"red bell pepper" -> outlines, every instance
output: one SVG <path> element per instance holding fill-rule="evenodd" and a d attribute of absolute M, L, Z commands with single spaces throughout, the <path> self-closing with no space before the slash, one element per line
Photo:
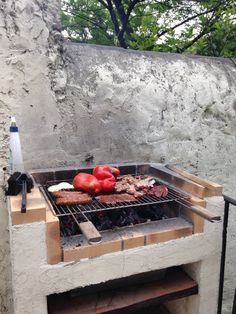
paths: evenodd
<path fill-rule="evenodd" d="M 93 170 L 93 175 L 99 180 L 104 180 L 104 179 L 112 177 L 113 175 L 109 166 L 103 165 L 101 166 L 96 166 Z"/>
<path fill-rule="evenodd" d="M 112 174 L 112 177 L 104 179 L 105 180 L 99 180 L 99 182 L 101 186 L 101 191 L 104 192 L 109 192 L 114 190 L 116 183 L 115 177 Z"/>
<path fill-rule="evenodd" d="M 119 175 L 120 173 L 119 169 L 110 167 L 106 165 L 101 165 L 103 166 L 96 166 L 93 170 L 93 174 L 99 181 L 101 185 L 101 192 L 109 192 L 114 190 L 116 182 L 115 176 L 112 174 Z"/>
<path fill-rule="evenodd" d="M 74 177 L 73 181 L 73 185 L 76 191 L 77 190 L 81 190 L 88 193 L 99 193 L 101 190 L 101 185 L 98 179 L 93 175 L 81 172 Z"/>
<path fill-rule="evenodd" d="M 120 175 L 120 170 L 119 169 L 114 167 L 110 167 L 110 169 L 113 175 L 116 176 L 116 177 Z"/>

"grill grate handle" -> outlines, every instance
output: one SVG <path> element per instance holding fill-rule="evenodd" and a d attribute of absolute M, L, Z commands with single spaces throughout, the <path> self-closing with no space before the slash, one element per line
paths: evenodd
<path fill-rule="evenodd" d="M 216 215 L 212 213 L 208 210 L 205 208 L 198 205 L 192 205 L 191 202 L 186 201 L 182 202 L 178 200 L 177 199 L 177 203 L 178 203 L 183 206 L 187 208 L 191 211 L 195 213 L 205 219 L 213 223 L 216 222 L 220 222 L 221 220 L 221 216 L 217 215 Z"/>

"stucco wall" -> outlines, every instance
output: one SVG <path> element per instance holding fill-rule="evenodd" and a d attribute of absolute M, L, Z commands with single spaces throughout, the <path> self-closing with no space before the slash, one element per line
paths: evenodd
<path fill-rule="evenodd" d="M 94 163 L 132 160 L 171 162 L 190 167 L 192 171 L 217 181 L 223 184 L 227 183 L 231 170 L 236 168 L 236 147 L 235 143 L 236 125 L 236 68 L 232 60 L 173 54 L 167 54 L 129 51 L 120 49 L 99 46 L 67 44 L 65 57 L 68 74 L 67 97 L 65 102 L 67 109 L 65 113 L 66 131 L 61 139 L 61 147 L 68 153 L 68 162 L 73 163 L 85 160 L 87 153 L 94 157 Z M 233 182 L 227 186 L 227 191 L 236 186 L 236 177 Z"/>
<path fill-rule="evenodd" d="M 15 115 L 22 130 L 24 124 L 32 123 L 32 133 L 25 132 L 22 134 L 23 144 L 34 150 L 34 140 L 42 149 L 46 148 L 40 143 L 47 142 L 45 139 L 52 131 L 51 123 L 58 119 L 56 114 L 51 114 L 51 119 L 49 124 L 43 122 L 38 129 L 38 121 L 43 121 L 45 115 L 50 114 L 50 108 L 55 108 L 57 101 L 59 101 L 63 93 L 63 77 L 61 69 L 63 63 L 60 57 L 59 51 L 61 46 L 61 36 L 59 32 L 59 17 L 60 1 L 55 0 L 51 1 L 35 0 L 1 0 L 0 5 L 0 117 L 0 313 L 13 313 L 11 306 L 11 271 L 9 253 L 9 241 L 8 220 L 4 190 L 5 182 L 4 178 L 7 171 L 4 170 L 8 163 L 8 154 L 9 140 L 8 135 L 9 119 L 9 115 Z"/>
<path fill-rule="evenodd" d="M 9 275 L 5 270 L 9 270 L 8 239 L 6 207 L 3 188 L 4 181 L 2 168 L 7 165 L 8 151 L 7 129 L 9 121 L 8 116 L 15 115 L 20 128 L 24 159 L 27 169 L 79 164 L 121 161 L 140 161 L 175 162 L 193 172 L 223 184 L 227 192 L 235 197 L 236 185 L 236 147 L 235 143 L 236 125 L 236 67 L 231 60 L 169 54 L 135 52 L 120 49 L 65 43 L 62 47 L 58 12 L 61 1 L 25 0 L 0 1 L 0 115 L 0 138 L 1 142 L 0 153 L 1 184 L 0 201 L 0 292 L 0 313 L 6 312 L 8 290 L 10 286 Z M 231 275 L 234 271 L 232 261 L 236 259 L 235 238 L 230 231 L 229 259 L 227 301 L 235 284 Z M 230 228 L 235 230 L 236 216 L 230 218 Z"/>
<path fill-rule="evenodd" d="M 226 193 L 236 198 L 236 66 L 235 60 L 187 55 L 153 53 L 129 51 L 115 48 L 67 43 L 64 58 L 67 71 L 66 108 L 63 112 L 66 126 L 61 136 L 61 146 L 67 153 L 67 162 L 71 164 L 82 162 L 88 159 L 95 163 L 121 161 L 148 161 L 174 163 L 200 176 L 207 178 L 224 185 Z M 235 284 L 235 275 L 236 245 L 235 233 L 236 227 L 236 211 L 232 208 L 229 221 L 225 290 L 224 313 L 230 314 Z"/>

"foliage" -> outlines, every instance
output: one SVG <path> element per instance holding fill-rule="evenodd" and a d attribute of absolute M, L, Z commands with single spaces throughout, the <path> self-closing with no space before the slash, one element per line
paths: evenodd
<path fill-rule="evenodd" d="M 79 42 L 119 46 L 125 48 L 171 52 L 185 52 L 217 56 L 236 57 L 236 4 L 234 0 L 140 0 L 63 0 L 62 13 L 62 21 L 63 29 L 69 38 L 74 41 Z"/>

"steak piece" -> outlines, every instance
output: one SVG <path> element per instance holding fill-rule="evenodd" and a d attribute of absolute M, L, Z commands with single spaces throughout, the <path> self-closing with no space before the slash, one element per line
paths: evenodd
<path fill-rule="evenodd" d="M 113 204 L 121 202 L 129 202 L 136 201 L 136 199 L 133 195 L 127 194 L 112 194 L 108 195 L 101 195 L 96 197 L 96 200 L 100 202 L 101 203 L 109 204 Z"/>
<path fill-rule="evenodd" d="M 158 185 L 151 187 L 143 188 L 143 192 L 147 195 L 159 197 L 166 197 L 168 194 L 168 188 L 164 185 Z"/>
<path fill-rule="evenodd" d="M 57 198 L 68 197 L 75 197 L 79 195 L 84 194 L 83 192 L 77 191 L 54 191 L 56 192 L 52 192 L 53 196 Z"/>
<path fill-rule="evenodd" d="M 68 194 L 60 194 L 60 198 L 58 195 L 56 198 L 56 204 L 59 205 L 71 205 L 82 204 L 86 204 L 92 202 L 92 197 L 90 197 L 87 193 L 77 192 L 68 192 Z M 72 194 L 69 194 L 70 193 Z"/>

